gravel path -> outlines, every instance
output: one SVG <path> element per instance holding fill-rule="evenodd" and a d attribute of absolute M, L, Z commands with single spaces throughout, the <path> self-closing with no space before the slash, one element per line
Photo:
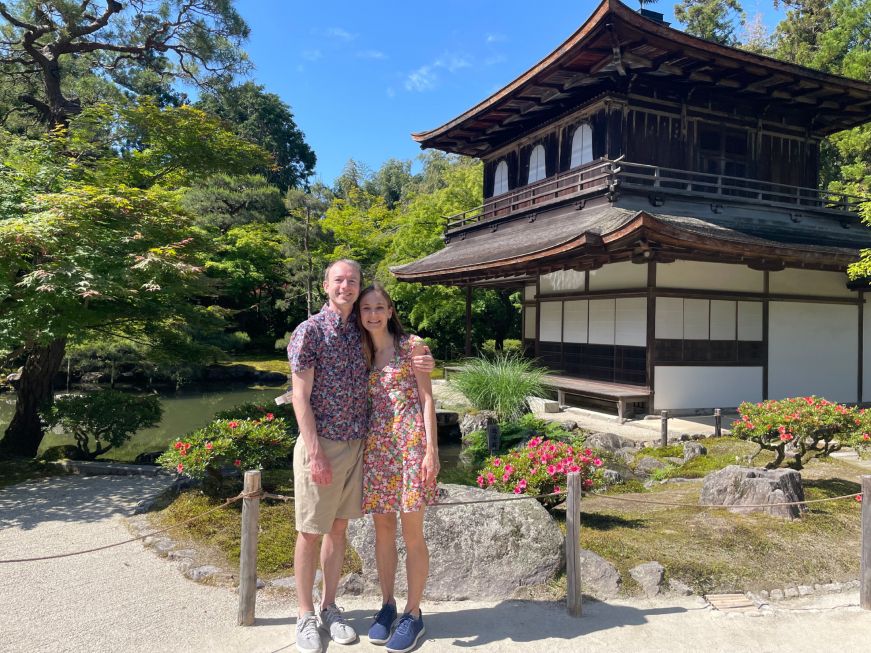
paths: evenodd
<path fill-rule="evenodd" d="M 238 599 L 232 590 L 198 584 L 183 578 L 176 564 L 160 557 L 137 542 L 97 553 L 40 562 L 0 565 L 0 604 L 3 608 L 0 650 L 21 653 L 89 652 L 262 652 L 293 651 L 293 606 L 290 600 L 267 596 L 258 597 L 256 626 L 248 628 L 234 626 Z M 458 647 L 486 651 L 547 651 L 553 653 L 585 650 L 704 651 L 867 651 L 871 635 L 871 613 L 858 609 L 858 592 L 778 603 L 770 613 L 734 614 L 712 611 L 701 598 L 685 597 L 645 601 L 586 602 L 584 618 L 570 619 L 561 604 L 528 601 L 424 603 L 428 637 L 418 649 L 423 652 L 439 652 Z M 130 537 L 124 520 L 139 500 L 166 487 L 166 478 L 88 476 L 50 478 L 0 489 L 0 559 L 47 555 L 107 544 Z M 349 597 L 340 601 L 358 632 L 364 632 L 374 609 L 373 600 Z M 385 651 L 364 640 L 352 647 L 328 646 L 328 651 Z"/>

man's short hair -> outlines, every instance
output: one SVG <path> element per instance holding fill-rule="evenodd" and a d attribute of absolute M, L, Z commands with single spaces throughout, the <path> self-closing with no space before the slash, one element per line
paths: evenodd
<path fill-rule="evenodd" d="M 362 269 L 360 265 L 357 261 L 350 259 L 344 258 L 331 262 L 326 268 L 324 274 L 324 280 L 325 282 L 329 280 L 329 273 L 334 266 L 341 263 L 345 264 L 355 269 L 358 275 L 360 281 L 362 284 Z"/>

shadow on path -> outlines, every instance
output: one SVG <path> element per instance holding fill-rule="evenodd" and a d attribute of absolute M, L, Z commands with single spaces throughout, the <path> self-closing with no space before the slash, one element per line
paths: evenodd
<path fill-rule="evenodd" d="M 172 483 L 171 479 L 156 477 L 122 476 L 57 476 L 11 486 L 0 489 L 0 530 L 10 528 L 29 530 L 44 522 L 56 521 L 75 522 L 92 522 L 106 519 L 116 515 L 130 515 L 137 503 L 160 492 Z"/>

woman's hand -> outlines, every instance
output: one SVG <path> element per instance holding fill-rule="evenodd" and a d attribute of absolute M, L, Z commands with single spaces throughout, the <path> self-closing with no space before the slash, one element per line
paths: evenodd
<path fill-rule="evenodd" d="M 437 476 L 440 470 L 440 466 L 437 449 L 434 451 L 428 448 L 422 462 L 421 473 L 421 479 L 422 485 L 428 485 L 435 484 Z"/>

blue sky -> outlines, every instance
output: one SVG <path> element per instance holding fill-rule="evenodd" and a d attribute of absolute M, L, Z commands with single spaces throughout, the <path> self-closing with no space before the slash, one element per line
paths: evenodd
<path fill-rule="evenodd" d="M 375 170 L 388 158 L 413 159 L 421 152 L 409 133 L 437 127 L 493 93 L 543 58 L 580 26 L 598 4 L 598 0 L 442 0 L 435 2 L 376 0 L 366 2 L 339 0 L 237 0 L 237 7 L 252 29 L 246 48 L 255 66 L 251 77 L 291 105 L 295 119 L 318 158 L 316 177 L 331 185 L 350 157 Z M 769 1 L 746 0 L 743 4 L 748 17 L 760 13 L 770 30 L 780 18 Z M 660 2 L 649 8 L 662 12 L 675 27 L 671 2 Z M 637 0 L 626 3 L 637 8 Z"/>

